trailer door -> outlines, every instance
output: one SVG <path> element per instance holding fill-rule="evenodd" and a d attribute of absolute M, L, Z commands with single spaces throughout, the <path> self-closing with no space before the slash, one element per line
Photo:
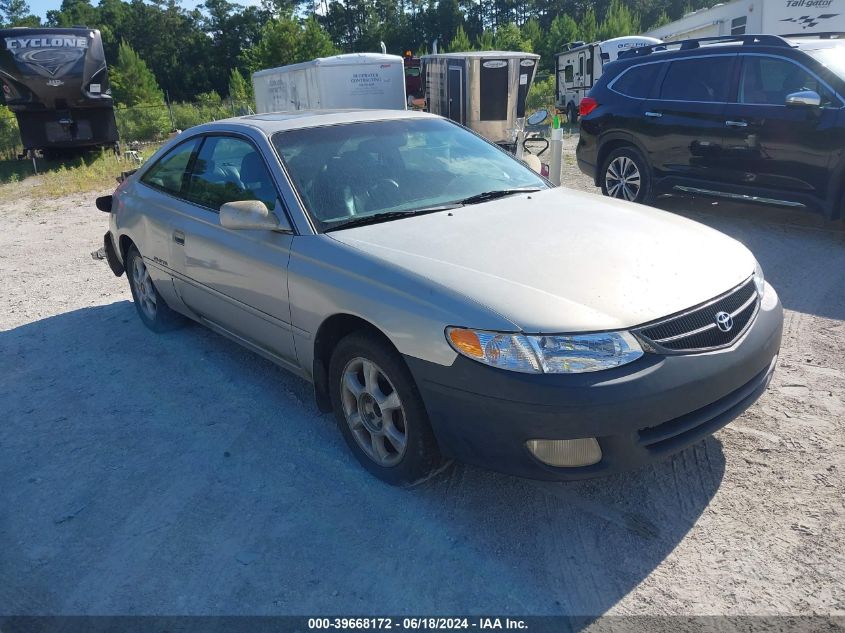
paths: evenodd
<path fill-rule="evenodd" d="M 448 68 L 447 90 L 448 96 L 448 109 L 447 116 L 452 120 L 462 124 L 465 124 L 464 105 L 464 90 L 463 67 L 451 64 Z"/>

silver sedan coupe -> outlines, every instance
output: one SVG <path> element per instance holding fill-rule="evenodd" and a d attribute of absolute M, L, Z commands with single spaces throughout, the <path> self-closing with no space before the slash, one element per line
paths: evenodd
<path fill-rule="evenodd" d="M 314 383 L 317 407 L 333 414 L 347 443 L 364 468 L 391 484 L 418 482 L 451 458 L 526 477 L 571 480 L 636 467 L 698 442 L 743 412 L 765 391 L 775 367 L 782 332 L 782 307 L 751 252 L 737 241 L 697 223 L 655 209 L 554 187 L 507 153 L 451 121 L 427 114 L 401 111 L 336 111 L 264 114 L 210 123 L 182 132 L 96 206 L 111 213 L 105 246 L 113 273 L 127 275 L 139 317 L 154 333 L 174 328 L 187 316 Z"/>

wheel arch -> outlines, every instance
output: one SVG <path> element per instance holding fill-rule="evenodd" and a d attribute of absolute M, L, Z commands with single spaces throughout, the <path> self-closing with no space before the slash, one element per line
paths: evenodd
<path fill-rule="evenodd" d="M 320 411 L 324 413 L 330 413 L 332 409 L 328 383 L 328 369 L 331 356 L 339 341 L 354 332 L 365 331 L 373 334 L 385 342 L 402 358 L 397 348 L 385 333 L 373 323 L 361 317 L 347 313 L 337 313 L 326 318 L 320 325 L 315 335 L 314 340 L 312 377 L 314 386 L 316 403 Z"/>
<path fill-rule="evenodd" d="M 130 247 L 135 245 L 133 240 L 126 234 L 124 234 L 119 236 L 118 241 L 118 248 L 120 257 L 122 262 L 126 265 L 126 257 Z"/>
<path fill-rule="evenodd" d="M 601 142 L 598 149 L 596 161 L 596 171 L 594 179 L 594 183 L 597 187 L 601 186 L 601 179 L 603 176 L 604 163 L 610 153 L 617 149 L 625 147 L 632 147 L 641 153 L 646 162 L 647 166 L 651 168 L 648 158 L 648 154 L 640 144 L 636 142 L 633 136 L 625 133 L 613 133 L 606 135 Z"/>

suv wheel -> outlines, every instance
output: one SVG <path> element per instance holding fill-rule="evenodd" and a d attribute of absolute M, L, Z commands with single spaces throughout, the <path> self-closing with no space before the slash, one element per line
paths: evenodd
<path fill-rule="evenodd" d="M 623 147 L 611 151 L 604 163 L 601 174 L 601 188 L 604 195 L 628 201 L 647 204 L 651 199 L 651 182 L 647 164 L 638 150 L 632 147 Z"/>
<path fill-rule="evenodd" d="M 329 368 L 330 394 L 337 423 L 345 440 L 362 466 L 385 482 L 395 485 L 408 485 L 418 482 L 434 472 L 442 460 L 421 398 L 409 371 L 397 353 L 379 337 L 364 331 L 349 335 L 339 342 L 332 355 Z"/>
<path fill-rule="evenodd" d="M 183 323 L 183 318 L 169 307 L 156 289 L 141 255 L 133 244 L 128 250 L 126 258 L 126 269 L 130 287 L 136 309 L 141 320 L 148 328 L 157 333 L 167 331 L 179 326 Z"/>

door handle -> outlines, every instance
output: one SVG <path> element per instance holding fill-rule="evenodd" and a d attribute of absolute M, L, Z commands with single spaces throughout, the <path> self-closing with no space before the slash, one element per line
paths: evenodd
<path fill-rule="evenodd" d="M 725 125 L 729 127 L 740 128 L 744 128 L 748 127 L 748 123 L 744 121 L 733 121 L 729 120 L 725 122 Z"/>
<path fill-rule="evenodd" d="M 176 243 L 180 245 L 184 245 L 185 241 L 185 236 L 183 232 L 181 231 L 174 231 L 173 234 L 173 238 Z"/>
<path fill-rule="evenodd" d="M 644 113 L 646 117 L 656 118 L 660 118 L 664 115 L 663 114 L 659 112 L 647 111 Z"/>

